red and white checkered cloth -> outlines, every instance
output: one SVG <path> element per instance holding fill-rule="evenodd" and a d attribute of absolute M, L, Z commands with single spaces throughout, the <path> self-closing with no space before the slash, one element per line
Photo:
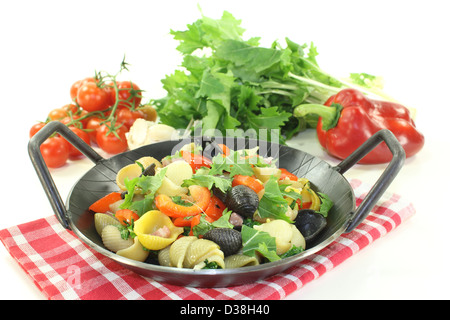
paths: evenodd
<path fill-rule="evenodd" d="M 394 229 L 415 213 L 414 206 L 399 195 L 386 193 L 374 208 L 369 216 L 352 232 L 341 236 L 329 246 L 284 272 L 252 284 L 223 288 L 201 288 L 181 287 L 158 282 L 139 275 L 123 267 L 114 261 L 96 252 L 81 241 L 71 232 L 63 228 L 53 215 L 49 217 L 1 230 L 0 239 L 12 256 L 25 271 L 48 299 L 86 300 L 91 299 L 154 299 L 179 300 L 183 299 L 198 300 L 222 300 L 261 299 L 274 300 L 281 299 L 332 269 L 376 240 Z M 359 180 L 351 180 L 358 206 L 370 188 Z"/>

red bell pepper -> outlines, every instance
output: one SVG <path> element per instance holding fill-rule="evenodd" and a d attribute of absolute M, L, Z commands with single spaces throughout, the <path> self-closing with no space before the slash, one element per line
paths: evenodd
<path fill-rule="evenodd" d="M 382 129 L 388 129 L 394 134 L 404 149 L 407 157 L 411 157 L 422 149 L 424 142 L 424 137 L 417 129 L 408 109 L 397 103 L 369 99 L 359 91 L 354 89 L 344 89 L 332 96 L 323 105 L 309 104 L 297 106 L 294 111 L 295 117 L 303 117 L 309 114 L 318 114 L 319 120 L 316 128 L 319 141 L 323 148 L 330 154 L 340 159 L 345 159 L 358 147 L 374 134 Z M 386 163 L 392 159 L 392 155 L 384 141 L 358 162 L 368 164 Z"/>

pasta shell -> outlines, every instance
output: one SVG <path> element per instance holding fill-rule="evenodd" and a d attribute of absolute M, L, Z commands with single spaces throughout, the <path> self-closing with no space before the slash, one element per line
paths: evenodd
<path fill-rule="evenodd" d="M 97 232 L 101 237 L 103 229 L 103 228 L 108 225 L 119 225 L 120 223 L 116 218 L 111 215 L 102 213 L 96 213 L 94 216 L 94 222 L 95 228 Z"/>
<path fill-rule="evenodd" d="M 225 266 L 226 269 L 237 268 L 248 266 L 252 266 L 259 265 L 259 262 L 256 257 L 252 257 L 241 254 L 237 254 L 226 257 L 224 260 Z"/>
<path fill-rule="evenodd" d="M 304 249 L 306 249 L 306 241 L 304 237 L 295 225 L 296 224 L 291 224 L 292 231 L 292 235 L 291 242 L 292 246 L 301 247 Z"/>
<path fill-rule="evenodd" d="M 160 250 L 168 246 L 176 240 L 177 238 L 184 230 L 182 227 L 177 227 L 173 225 L 172 221 L 169 217 L 157 210 L 149 211 L 140 217 L 134 224 L 134 230 L 140 242 L 146 248 L 150 250 Z M 168 228 L 170 232 L 170 236 L 166 237 L 159 236 L 154 234 L 156 231 L 164 227 Z"/>
<path fill-rule="evenodd" d="M 188 268 L 194 268 L 198 264 L 211 257 L 215 255 L 221 255 L 222 259 L 224 258 L 224 254 L 220 249 L 219 245 L 209 240 L 203 239 L 197 239 L 191 243 L 186 252 L 186 255 L 183 263 L 183 267 Z"/>
<path fill-rule="evenodd" d="M 291 228 L 291 224 L 283 220 L 272 220 L 272 221 L 258 225 L 253 226 L 254 229 L 266 232 L 270 234 L 270 236 L 274 237 L 276 242 L 276 252 L 279 256 L 289 250 L 292 246 L 291 242 L 293 235 L 293 229 Z"/>
<path fill-rule="evenodd" d="M 164 177 L 161 184 L 160 188 L 157 190 L 157 194 L 164 194 L 170 196 L 170 197 L 174 196 L 178 196 L 189 193 L 188 192 L 188 188 L 184 187 L 180 187 L 182 186 L 176 184 L 166 177 Z"/>
<path fill-rule="evenodd" d="M 183 182 L 185 179 L 189 179 L 192 177 L 193 173 L 191 166 L 186 162 L 184 161 L 175 161 L 166 166 L 167 170 L 165 174 L 165 176 L 175 184 L 175 185 L 180 186 Z"/>
<path fill-rule="evenodd" d="M 317 195 L 309 186 L 309 184 L 306 184 L 304 188 L 302 190 L 302 201 L 305 202 L 311 202 L 311 205 L 309 209 L 314 210 L 316 211 L 320 209 L 320 203 L 321 205 L 320 199 Z"/>
<path fill-rule="evenodd" d="M 129 238 L 126 240 L 123 239 L 117 226 L 113 225 L 108 225 L 103 228 L 101 236 L 102 238 L 103 243 L 107 249 L 111 250 L 112 252 L 116 252 L 120 250 L 125 249 L 133 245 L 134 243 L 133 239 Z"/>
<path fill-rule="evenodd" d="M 171 246 L 169 246 L 163 249 L 158 252 L 158 261 L 161 266 L 170 266 L 170 250 Z"/>
<path fill-rule="evenodd" d="M 140 242 L 139 243 L 138 237 L 134 237 L 134 244 L 131 246 L 125 249 L 120 250 L 116 252 L 119 255 L 130 259 L 142 262 L 146 260 L 149 254 L 149 251 L 144 248 Z"/>
<path fill-rule="evenodd" d="M 209 263 L 215 262 L 220 268 L 224 269 L 225 267 L 224 257 L 220 253 L 208 255 L 205 259 L 194 266 L 193 269 L 196 270 L 203 269 L 206 265 L 206 261 Z"/>
<path fill-rule="evenodd" d="M 142 172 L 142 168 L 136 163 L 134 163 L 124 167 L 120 169 L 116 176 L 116 183 L 121 190 L 126 191 L 125 183 L 125 179 L 131 180 L 135 178 L 140 176 Z M 135 161 L 140 163 L 146 169 L 150 164 L 155 163 L 156 168 L 161 168 L 162 166 L 160 162 L 156 159 L 148 156 L 149 157 L 143 157 Z"/>
<path fill-rule="evenodd" d="M 183 268 L 183 264 L 186 254 L 188 248 L 193 241 L 197 240 L 198 239 L 194 236 L 186 236 L 188 237 L 183 237 L 179 239 L 172 244 L 170 248 L 170 265 L 174 267 L 181 268 Z"/>

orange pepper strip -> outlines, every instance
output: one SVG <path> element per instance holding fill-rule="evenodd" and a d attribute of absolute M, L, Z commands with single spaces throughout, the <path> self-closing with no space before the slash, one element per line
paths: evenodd
<path fill-rule="evenodd" d="M 110 205 L 122 199 L 121 197 L 121 193 L 119 192 L 111 192 L 90 205 L 89 210 L 93 211 L 97 213 L 105 213 L 110 210 Z"/>
<path fill-rule="evenodd" d="M 194 201 L 193 205 L 189 207 L 174 203 L 172 199 L 168 196 L 164 194 L 160 194 L 156 196 L 154 202 L 157 208 L 163 213 L 171 217 L 184 217 L 197 215 L 205 211 L 209 203 L 211 198 L 211 194 L 209 190 L 205 187 L 194 185 L 189 187 L 190 193 Z"/>
<path fill-rule="evenodd" d="M 236 186 L 237 185 L 244 185 L 250 188 L 257 193 L 264 189 L 264 185 L 255 178 L 250 176 L 238 175 L 234 175 L 232 183 L 232 187 Z"/>
<path fill-rule="evenodd" d="M 131 225 L 134 220 L 134 222 L 136 221 L 140 218 L 138 214 L 133 211 L 129 209 L 122 209 L 116 211 L 115 216 L 119 221 L 122 225 L 126 226 Z"/>

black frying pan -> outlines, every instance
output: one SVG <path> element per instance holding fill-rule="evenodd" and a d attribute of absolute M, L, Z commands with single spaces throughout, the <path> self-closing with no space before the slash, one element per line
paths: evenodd
<path fill-rule="evenodd" d="M 175 268 L 131 260 L 115 254 L 105 248 L 94 226 L 94 215 L 87 209 L 92 203 L 109 192 L 118 190 L 115 180 L 117 172 L 123 167 L 144 156 L 151 156 L 160 160 L 178 147 L 193 140 L 207 149 L 214 139 L 203 137 L 190 138 L 186 141 L 168 141 L 152 144 L 105 159 L 60 122 L 51 122 L 38 132 L 30 141 L 28 146 L 29 154 L 46 194 L 59 221 L 66 229 L 70 229 L 84 242 L 98 252 L 114 260 L 125 267 L 154 280 L 182 286 L 209 287 L 223 287 L 250 283 L 281 272 L 324 248 L 343 233 L 350 232 L 366 217 L 400 170 L 404 162 L 405 154 L 399 142 L 389 130 L 382 130 L 376 133 L 347 158 L 334 167 L 320 159 L 300 150 L 276 144 L 266 150 L 268 154 L 275 149 L 278 155 L 269 154 L 279 158 L 279 166 L 285 168 L 298 176 L 308 178 L 315 189 L 328 195 L 334 203 L 327 219 L 327 226 L 302 253 L 277 261 L 256 266 L 233 269 L 213 270 L 196 270 Z M 73 186 L 65 206 L 62 200 L 40 152 L 40 145 L 55 132 L 59 133 L 96 164 Z M 356 208 L 353 190 L 343 174 L 376 146 L 384 141 L 393 154 L 393 158 L 361 204 Z M 260 144 L 255 139 L 233 138 L 234 145 L 247 148 Z"/>

